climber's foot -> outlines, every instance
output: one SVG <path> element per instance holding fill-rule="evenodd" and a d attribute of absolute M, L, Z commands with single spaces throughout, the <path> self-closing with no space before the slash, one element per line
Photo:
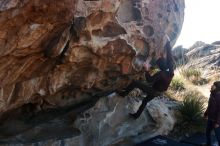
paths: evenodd
<path fill-rule="evenodd" d="M 140 116 L 136 114 L 138 113 L 129 113 L 129 117 L 134 118 L 132 119 L 136 119 Z"/>
<path fill-rule="evenodd" d="M 117 93 L 118 95 L 123 97 L 127 95 L 128 93 L 124 90 L 120 90 L 122 91 L 117 91 Z"/>

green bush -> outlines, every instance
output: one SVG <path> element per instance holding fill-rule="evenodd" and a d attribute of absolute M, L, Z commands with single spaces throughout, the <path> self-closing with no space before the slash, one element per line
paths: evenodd
<path fill-rule="evenodd" d="M 179 124 L 181 132 L 186 133 L 200 132 L 204 130 L 205 126 L 205 121 L 203 117 L 203 115 L 205 108 L 204 109 L 205 101 L 205 97 L 204 97 L 197 92 L 196 92 L 190 91 L 192 92 L 188 92 L 184 95 L 184 99 L 178 109 L 179 113 L 180 113 L 179 118 Z"/>
<path fill-rule="evenodd" d="M 181 71 L 181 73 L 184 77 L 189 78 L 193 77 L 196 78 L 200 78 L 201 76 L 201 71 L 199 69 L 191 68 L 183 68 Z"/>
<path fill-rule="evenodd" d="M 182 78 L 178 77 L 174 77 L 171 82 L 170 87 L 171 89 L 177 91 L 181 91 L 185 89 L 184 84 L 184 82 Z"/>

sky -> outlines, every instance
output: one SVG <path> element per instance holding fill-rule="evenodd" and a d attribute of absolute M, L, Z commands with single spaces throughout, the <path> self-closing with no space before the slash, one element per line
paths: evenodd
<path fill-rule="evenodd" d="M 175 46 L 182 45 L 183 45 L 183 47 L 187 48 L 191 46 L 197 41 L 202 41 L 206 43 L 211 43 L 215 41 L 220 41 L 220 0 L 185 0 L 185 15 L 182 30 L 178 39 L 175 45 Z"/>

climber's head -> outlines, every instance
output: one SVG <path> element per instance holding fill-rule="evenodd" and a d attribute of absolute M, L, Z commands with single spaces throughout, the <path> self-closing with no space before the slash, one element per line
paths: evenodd
<path fill-rule="evenodd" d="M 165 58 L 162 57 L 160 58 L 156 61 L 156 63 L 161 71 L 165 71 L 169 69 L 168 68 L 167 63 Z"/>
<path fill-rule="evenodd" d="M 214 82 L 212 87 L 211 90 L 220 91 L 220 81 L 215 81 L 217 82 Z"/>

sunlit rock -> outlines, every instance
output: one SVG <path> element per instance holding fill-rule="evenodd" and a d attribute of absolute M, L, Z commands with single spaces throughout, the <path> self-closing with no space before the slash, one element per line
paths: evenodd
<path fill-rule="evenodd" d="M 14 115 L 16 110 L 23 109 L 20 113 L 24 114 L 24 118 L 29 119 L 25 115 L 35 115 L 45 110 L 70 106 L 77 106 L 79 109 L 84 102 L 89 103 L 97 98 L 97 95 L 101 96 L 119 89 L 123 88 L 133 80 L 138 79 L 143 75 L 142 63 L 147 60 L 149 63 L 162 55 L 165 55 L 164 46 L 167 41 L 166 36 L 167 34 L 171 40 L 171 45 L 174 44 L 181 30 L 184 13 L 184 0 L 110 0 L 54 0 L 53 2 L 49 0 L 4 0 L 0 2 L 0 103 L 0 108 L 1 118 L 4 115 Z"/>
<path fill-rule="evenodd" d="M 156 1 L 142 0 L 136 1 L 132 0 L 92 1 L 74 0 L 54 1 L 52 4 L 49 0 L 41 1 L 37 0 L 29 1 L 4 0 L 1 5 L 0 22 L 0 57 L 0 72 L 1 102 L 0 111 L 5 111 L 33 101 L 36 99 L 49 100 L 50 96 L 62 92 L 68 88 L 82 92 L 86 92 L 90 95 L 99 91 L 107 91 L 117 89 L 126 86 L 132 78 L 136 78 L 141 75 L 141 65 L 146 59 L 149 62 L 164 53 L 165 35 L 169 36 L 173 44 L 176 40 L 180 32 L 183 21 L 183 14 L 184 4 L 183 0 L 179 1 L 157 0 Z M 58 107 L 59 104 L 49 101 Z M 123 77 L 129 76 L 128 79 Z M 44 91 L 42 95 L 41 91 Z"/>

